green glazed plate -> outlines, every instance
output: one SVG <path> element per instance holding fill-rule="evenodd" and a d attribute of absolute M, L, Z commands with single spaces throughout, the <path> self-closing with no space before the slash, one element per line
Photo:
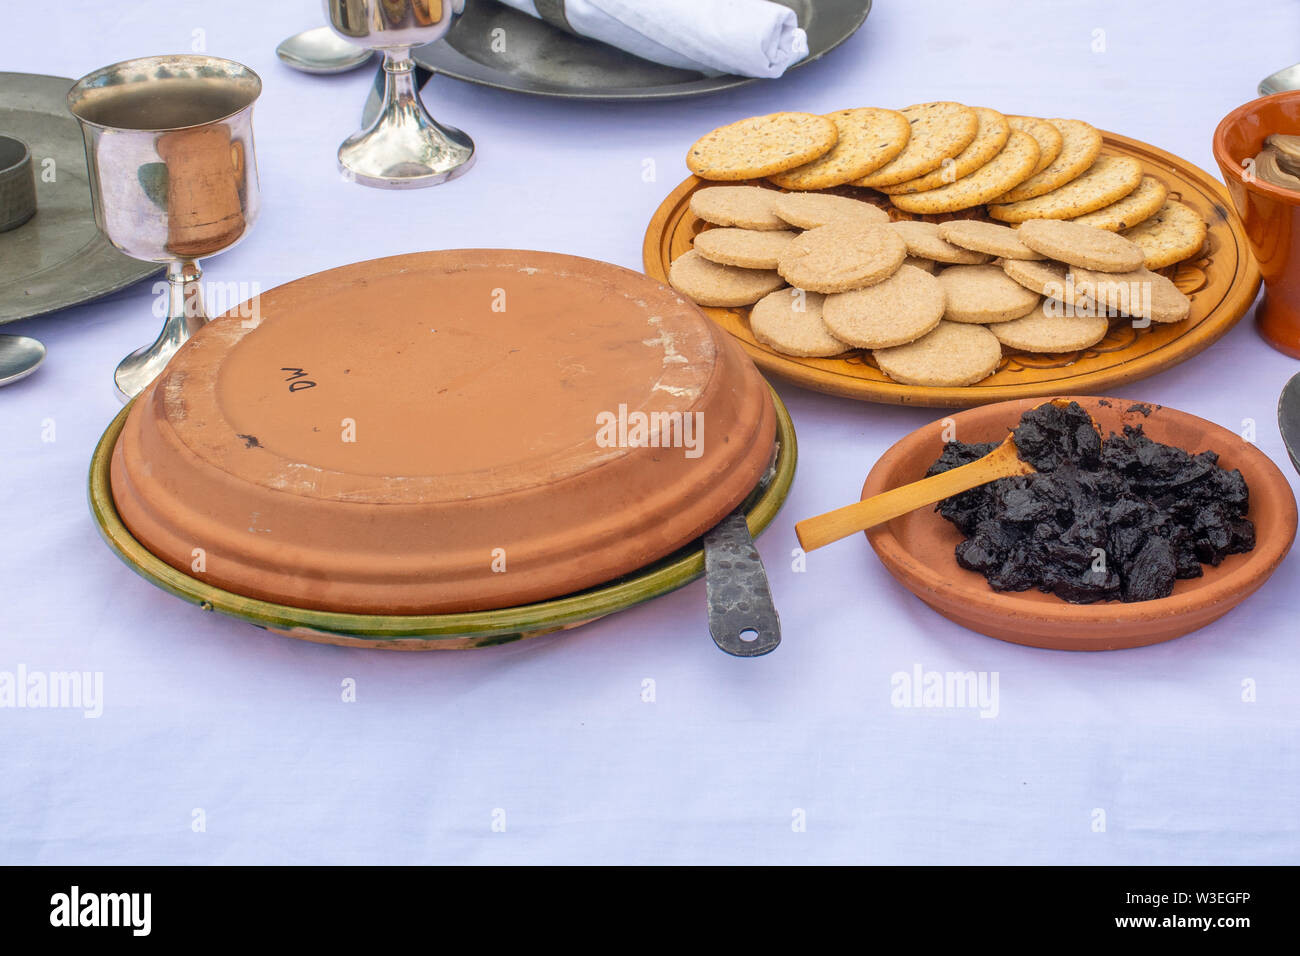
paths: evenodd
<path fill-rule="evenodd" d="M 132 405 L 127 405 L 112 421 L 97 444 L 89 472 L 89 504 L 96 523 L 108 546 L 134 571 L 163 590 L 207 611 L 215 611 L 288 637 L 345 646 L 401 650 L 461 649 L 498 645 L 579 626 L 662 595 L 698 579 L 704 572 L 704 549 L 698 540 L 636 573 L 569 596 L 510 608 L 453 614 L 415 615 L 368 615 L 310 610 L 249 598 L 211 586 L 164 563 L 132 536 L 117 513 L 110 489 L 110 456 Z M 751 534 L 755 537 L 771 523 L 788 495 L 796 467 L 797 445 L 793 425 L 785 406 L 773 390 L 777 421 L 775 460 L 772 469 L 743 505 Z"/>

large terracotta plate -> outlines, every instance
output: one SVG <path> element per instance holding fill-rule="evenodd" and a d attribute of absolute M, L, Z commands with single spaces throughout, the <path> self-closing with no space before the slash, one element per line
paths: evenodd
<path fill-rule="evenodd" d="M 1209 624 L 1237 606 L 1263 584 L 1288 553 L 1296 534 L 1297 506 L 1285 476 L 1267 456 L 1233 432 L 1185 412 L 1156 405 L 1145 414 L 1129 399 L 1104 398 L 1072 397 L 1092 415 L 1105 434 L 1140 422 L 1149 438 L 1194 452 L 1217 451 L 1221 468 L 1241 470 L 1251 493 L 1248 516 L 1254 524 L 1258 541 L 1252 552 L 1227 556 L 1218 567 L 1203 565 L 1203 577 L 1178 581 L 1170 597 L 1146 602 L 1075 605 L 1040 591 L 995 592 L 982 575 L 959 566 L 953 552 L 963 535 L 932 508 L 922 508 L 866 533 L 883 565 L 908 589 L 942 615 L 972 630 L 1013 643 L 1063 650 L 1105 650 L 1135 647 L 1172 639 Z M 863 498 L 920 479 L 942 451 L 945 434 L 955 434 L 964 442 L 1001 441 L 1026 410 L 1040 403 L 1036 400 L 1018 400 L 965 411 L 914 431 L 889 449 L 872 468 L 862 491 Z"/>
<path fill-rule="evenodd" d="M 814 390 L 878 403 L 940 407 L 963 407 L 1013 399 L 1104 391 L 1151 375 L 1194 356 L 1223 336 L 1251 308 L 1261 277 L 1239 223 L 1229 214 L 1230 202 L 1224 187 L 1207 173 L 1163 150 L 1114 133 L 1104 133 L 1104 153 L 1138 158 L 1146 172 L 1161 179 L 1170 189 L 1170 196 L 1195 209 L 1210 226 L 1206 245 L 1199 256 L 1164 270 L 1192 300 L 1191 316 L 1184 322 L 1138 330 L 1117 322 L 1103 341 L 1086 350 L 1058 355 L 1005 354 L 998 371 L 978 384 L 959 388 L 936 388 L 896 384 L 875 367 L 869 351 L 858 350 L 830 359 L 796 358 L 780 354 L 755 340 L 748 325 L 748 309 L 704 308 L 706 314 L 736 338 L 761 369 Z M 689 212 L 690 195 L 710 183 L 691 176 L 669 195 L 654 214 L 645 237 L 643 254 L 646 273 L 666 283 L 670 262 L 690 248 L 695 235 L 708 225 Z M 884 196 L 869 190 L 841 186 L 832 191 L 886 205 Z M 889 206 L 893 218 L 913 218 Z"/>
<path fill-rule="evenodd" d="M 151 553 L 129 531 L 116 511 L 110 486 L 110 466 L 113 450 L 130 410 L 129 404 L 112 421 L 94 450 L 89 473 L 89 503 L 99 531 L 112 550 L 138 574 L 165 591 L 207 611 L 215 611 L 285 636 L 321 643 L 368 648 L 403 650 L 461 649 L 496 645 L 570 629 L 670 592 L 699 578 L 704 572 L 704 553 L 698 541 L 634 574 L 569 596 L 506 609 L 441 615 L 368 615 L 309 610 L 245 597 L 213 586 L 175 569 Z M 775 461 L 770 473 L 743 504 L 751 534 L 756 536 L 771 523 L 788 495 L 798 458 L 794 426 L 778 395 L 772 392 L 777 418 Z M 702 635 L 706 631 L 701 607 Z"/>

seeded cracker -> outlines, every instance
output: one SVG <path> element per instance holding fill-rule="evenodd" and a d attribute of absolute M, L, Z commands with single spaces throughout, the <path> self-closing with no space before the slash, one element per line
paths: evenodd
<path fill-rule="evenodd" d="M 943 101 L 911 105 L 901 110 L 911 124 L 911 135 L 903 151 L 889 163 L 867 176 L 855 181 L 854 185 L 872 188 L 900 183 L 928 173 L 940 167 L 944 159 L 954 157 L 963 151 L 976 137 L 979 123 L 975 111 L 959 103 Z"/>
<path fill-rule="evenodd" d="M 1089 124 L 1076 120 L 1055 119 L 1048 121 L 1062 133 L 1063 144 L 1058 156 L 1051 164 L 996 199 L 997 203 L 1008 203 L 1036 197 L 1052 191 L 1072 181 L 1091 167 L 1100 154 L 1103 142 L 1102 133 Z"/>
<path fill-rule="evenodd" d="M 1004 148 L 988 163 L 953 184 L 911 195 L 901 195 L 890 197 L 896 207 L 907 212 L 922 214 L 936 214 L 961 210 L 984 204 L 1026 178 L 1036 164 L 1039 153 L 1037 143 L 1031 136 L 1018 130 L 1012 130 Z"/>
<path fill-rule="evenodd" d="M 782 112 L 749 118 L 715 129 L 693 144 L 688 153 L 687 165 L 692 172 L 704 179 L 730 181 L 762 178 L 805 164 L 827 153 L 836 143 L 838 134 L 835 124 L 824 117 L 808 113 Z"/>
<path fill-rule="evenodd" d="M 807 164 L 770 176 L 768 180 L 783 188 L 797 190 L 823 189 L 847 183 L 873 172 L 892 160 L 904 149 L 911 135 L 911 128 L 906 116 L 895 110 L 868 107 L 838 111 L 825 116 L 837 127 L 838 141 L 829 152 Z"/>
<path fill-rule="evenodd" d="M 1137 226 L 1124 231 L 1123 235 L 1144 249 L 1146 269 L 1160 269 L 1194 256 L 1203 248 L 1207 235 L 1207 227 L 1204 221 L 1194 210 L 1182 203 L 1174 200 L 1167 200 L 1156 214 Z"/>
<path fill-rule="evenodd" d="M 1010 134 L 1011 128 L 1007 118 L 997 111 L 982 107 L 974 107 L 979 123 L 976 137 L 961 153 L 949 160 L 944 160 L 939 168 L 923 176 L 894 185 L 878 187 L 881 191 L 891 195 L 915 193 L 942 187 L 970 174 L 993 159 L 1005 146 Z"/>
<path fill-rule="evenodd" d="M 1076 218 L 1072 221 L 1116 232 L 1138 225 L 1157 213 L 1165 203 L 1169 189 L 1159 180 L 1150 175 L 1144 176 L 1138 188 L 1118 201 L 1095 211 Z"/>
<path fill-rule="evenodd" d="M 1061 130 L 1048 121 L 1040 118 L 1023 116 L 1007 116 L 1011 128 L 1026 132 L 1034 138 L 1040 147 L 1040 157 L 1032 175 L 1040 173 L 1053 163 L 1062 151 L 1064 140 Z"/>
<path fill-rule="evenodd" d="M 1085 173 L 1063 186 L 1037 197 L 1007 204 L 989 205 L 988 212 L 992 218 L 1008 222 L 1023 222 L 1033 219 L 1067 219 L 1082 215 L 1118 201 L 1139 187 L 1143 175 L 1141 163 L 1134 158 L 1117 156 L 1100 156 Z"/>

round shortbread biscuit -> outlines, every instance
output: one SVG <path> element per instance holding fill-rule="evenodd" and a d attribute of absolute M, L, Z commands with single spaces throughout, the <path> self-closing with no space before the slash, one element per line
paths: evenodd
<path fill-rule="evenodd" d="M 1064 302 L 1083 311 L 1093 307 L 1089 297 L 1077 290 L 1069 267 L 1061 263 L 1050 261 L 1032 261 L 1004 259 L 999 261 L 1004 271 L 1009 277 L 1029 290 L 1049 298 Z"/>
<path fill-rule="evenodd" d="M 918 268 L 903 265 L 891 277 L 869 287 L 827 297 L 822 317 L 831 334 L 855 347 L 882 348 L 900 345 L 913 341 L 935 328 L 944 316 L 945 292 L 936 278 Z"/>
<path fill-rule="evenodd" d="M 983 107 L 974 107 L 978 120 L 977 135 L 965 149 L 954 157 L 943 160 L 939 168 L 920 177 L 897 184 L 878 187 L 880 191 L 890 195 L 915 193 L 942 187 L 968 175 L 987 163 L 1003 149 L 1009 137 L 1011 128 L 1006 117 L 994 110 Z"/>
<path fill-rule="evenodd" d="M 865 177 L 854 181 L 855 185 L 872 188 L 900 183 L 916 178 L 939 168 L 945 159 L 954 157 L 963 151 L 976 137 L 979 123 L 976 112 L 963 104 L 947 101 L 911 105 L 899 111 L 909 120 L 911 135 L 903 150 L 891 161 Z"/>
<path fill-rule="evenodd" d="M 912 266 L 933 275 L 938 271 L 939 264 L 933 260 L 909 255 L 904 261 L 904 265 Z"/>
<path fill-rule="evenodd" d="M 850 346 L 832 335 L 823 320 L 823 309 L 826 296 L 818 293 L 788 288 L 770 293 L 754 305 L 749 314 L 750 327 L 756 340 L 783 354 L 801 357 L 830 357 L 849 350 Z"/>
<path fill-rule="evenodd" d="M 699 305 L 715 307 L 737 307 L 753 304 L 765 295 L 783 287 L 786 282 L 774 271 L 744 269 L 712 262 L 693 249 L 684 253 L 672 262 L 669 272 L 669 285 Z"/>
<path fill-rule="evenodd" d="M 1061 314 L 1064 307 L 1058 302 L 1054 303 L 1049 300 L 1028 315 L 1011 321 L 985 326 L 1004 347 L 1021 351 L 1039 353 L 1062 353 L 1090 347 L 1105 337 L 1109 327 L 1109 320 L 1105 316 Z"/>
<path fill-rule="evenodd" d="M 920 221 L 903 220 L 892 223 L 889 227 L 896 231 L 906 243 L 909 255 L 946 264 L 981 264 L 989 261 L 990 256 L 951 244 L 942 237 L 939 224 Z"/>
<path fill-rule="evenodd" d="M 1075 218 L 1074 222 L 1114 232 L 1133 227 L 1155 215 L 1163 205 L 1168 195 L 1168 189 L 1160 180 L 1148 175 L 1143 177 L 1137 189 L 1115 203 Z"/>
<path fill-rule="evenodd" d="M 694 241 L 694 249 L 712 262 L 751 269 L 774 270 L 781 255 L 798 234 L 793 231 L 759 231 L 724 227 L 707 230 L 697 235 Z"/>
<path fill-rule="evenodd" d="M 1003 258 L 1026 260 L 1037 260 L 1045 258 L 1028 247 L 1018 238 L 1017 231 L 1010 227 L 980 220 L 953 220 L 939 225 L 939 235 L 949 243 L 973 251 Z"/>
<path fill-rule="evenodd" d="M 965 177 L 949 185 L 910 195 L 890 196 L 895 207 L 911 213 L 936 214 L 966 209 L 986 203 L 1029 175 L 1037 160 L 1038 148 L 1036 141 L 1029 135 L 1018 130 L 1012 130 L 1004 147 L 992 160 Z"/>
<path fill-rule="evenodd" d="M 1040 173 L 1053 163 L 1062 151 L 1064 140 L 1061 130 L 1048 121 L 1037 117 L 1019 116 L 1007 116 L 1011 128 L 1018 129 L 1031 135 L 1039 145 L 1040 156 L 1032 175 Z"/>
<path fill-rule="evenodd" d="M 810 163 L 770 176 L 770 181 L 786 189 L 799 190 L 823 189 L 847 183 L 873 172 L 892 160 L 904 149 L 912 133 L 908 118 L 898 111 L 871 107 L 836 111 L 825 116 L 837 127 L 838 141 L 829 152 Z"/>
<path fill-rule="evenodd" d="M 773 201 L 782 194 L 775 190 L 752 186 L 712 186 L 698 189 L 690 197 L 690 211 L 699 218 L 716 225 L 759 230 L 786 230 L 789 224 L 775 215 L 772 209 Z"/>
<path fill-rule="evenodd" d="M 1132 156 L 1099 156 L 1087 171 L 1063 186 L 1037 197 L 1012 203 L 989 205 L 988 212 L 992 218 L 1008 222 L 1024 222 L 1034 219 L 1069 219 L 1091 212 L 1118 201 L 1138 188 L 1143 178 L 1142 164 Z"/>
<path fill-rule="evenodd" d="M 778 265 L 779 274 L 797 288 L 826 293 L 842 292 L 865 287 L 884 280 L 898 270 L 907 254 L 907 248 L 901 237 L 888 225 L 848 223 L 840 222 L 821 226 L 803 233 L 789 244 Z"/>
<path fill-rule="evenodd" d="M 1001 346 L 996 337 L 984 326 L 941 321 L 933 330 L 915 341 L 901 346 L 873 351 L 873 357 L 881 371 L 900 384 L 934 387 L 959 387 L 973 384 L 987 377 L 997 369 L 1002 357 Z"/>
<path fill-rule="evenodd" d="M 1207 224 L 1194 210 L 1182 203 L 1174 200 L 1167 200 L 1157 213 L 1137 226 L 1124 231 L 1123 235 L 1140 246 L 1145 253 L 1145 267 L 1149 269 L 1160 269 L 1194 256 L 1203 248 L 1207 235 Z"/>
<path fill-rule="evenodd" d="M 1055 119 L 1048 121 L 1061 132 L 1063 141 L 1061 150 L 1053 162 L 993 201 L 999 203 L 1009 203 L 1032 198 L 1048 193 L 1072 181 L 1091 167 L 1101 153 L 1103 139 L 1100 132 L 1089 124 L 1075 120 Z"/>
<path fill-rule="evenodd" d="M 1143 250 L 1135 243 L 1115 233 L 1069 220 L 1039 219 L 1025 222 L 1017 231 L 1021 241 L 1035 251 L 1049 258 L 1069 265 L 1106 272 L 1127 272 L 1140 267 L 1144 258 Z"/>
<path fill-rule="evenodd" d="M 1157 323 L 1173 323 L 1186 319 L 1190 313 L 1191 300 L 1169 279 L 1144 267 L 1125 273 L 1112 273 L 1082 269 L 1075 270 L 1075 281 L 1098 305 L 1127 316 L 1145 318 Z M 1085 283 L 1091 283 L 1090 289 Z"/>
<path fill-rule="evenodd" d="M 789 224 L 802 229 L 813 229 L 833 222 L 886 223 L 890 220 L 888 213 L 871 203 L 839 195 L 820 193 L 791 192 L 779 194 L 773 203 L 773 209 L 777 216 Z"/>
<path fill-rule="evenodd" d="M 838 134 L 835 124 L 825 117 L 810 113 L 780 112 L 744 119 L 711 131 L 693 144 L 687 154 L 687 167 L 703 179 L 729 181 L 761 178 L 806 164 L 828 152 L 836 143 Z"/>
<path fill-rule="evenodd" d="M 946 304 L 943 318 L 949 321 L 978 324 L 988 324 L 1008 321 L 1025 315 L 1034 310 L 1041 300 L 1039 295 L 1013 280 L 998 265 L 953 265 L 940 272 L 937 278 L 945 293 Z"/>

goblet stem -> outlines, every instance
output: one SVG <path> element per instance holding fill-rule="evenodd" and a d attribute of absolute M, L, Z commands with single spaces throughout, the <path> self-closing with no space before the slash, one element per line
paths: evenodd
<path fill-rule="evenodd" d="M 455 178 L 468 170 L 474 161 L 474 143 L 460 130 L 440 124 L 429 115 L 421 100 L 415 80 L 415 66 L 408 46 L 384 49 L 385 88 L 383 104 L 374 121 L 364 130 L 350 137 L 340 147 L 338 155 L 340 169 L 345 177 L 369 186 L 384 188 L 410 188 L 434 185 Z"/>
<path fill-rule="evenodd" d="M 409 47 L 384 50 L 383 68 L 385 75 L 384 105 L 372 128 L 384 120 L 386 115 L 390 122 L 397 121 L 421 123 L 434 122 L 421 100 L 414 79 L 414 64 Z M 401 114 L 400 120 L 396 119 Z"/>
<path fill-rule="evenodd" d="M 136 396 L 159 375 L 176 351 L 200 328 L 208 322 L 203 302 L 201 287 L 202 270 L 194 260 L 178 260 L 168 264 L 168 305 L 167 316 L 161 332 L 153 343 L 130 354 L 117 367 L 115 379 L 120 399 L 125 402 Z"/>

